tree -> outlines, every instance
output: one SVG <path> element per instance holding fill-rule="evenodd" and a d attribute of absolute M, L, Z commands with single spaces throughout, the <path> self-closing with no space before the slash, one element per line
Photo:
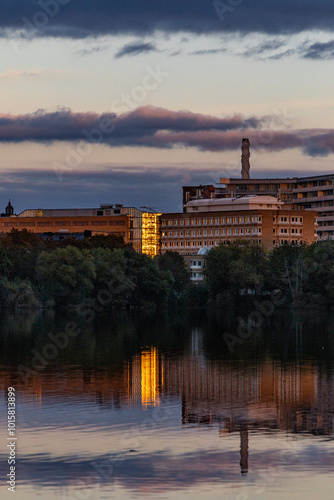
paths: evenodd
<path fill-rule="evenodd" d="M 296 246 L 290 245 L 283 245 L 273 249 L 269 258 L 269 266 L 272 288 L 280 288 L 294 303 L 304 301 L 305 295 L 309 290 L 310 267 L 309 269 L 310 262 L 305 253 L 305 245 Z"/>
<path fill-rule="evenodd" d="M 168 250 L 165 254 L 156 256 L 156 260 L 160 271 L 170 272 L 173 278 L 173 286 L 178 296 L 184 288 L 190 281 L 189 273 L 187 269 L 185 261 L 182 255 L 176 252 Z"/>
<path fill-rule="evenodd" d="M 267 260 L 265 250 L 259 245 L 251 245 L 247 242 L 236 242 L 229 245 L 220 245 L 209 251 L 205 259 L 204 274 L 206 276 L 210 297 L 214 298 L 221 294 L 232 297 L 236 297 L 243 291 L 251 289 L 257 293 L 262 287 L 264 282 L 267 271 Z"/>
<path fill-rule="evenodd" d="M 42 251 L 37 259 L 36 270 L 37 280 L 43 301 L 53 299 L 57 306 L 78 304 L 86 298 L 89 293 L 94 287 L 94 281 L 96 277 L 95 267 L 92 255 L 88 250 L 81 250 L 70 246 L 65 248 L 58 248 L 52 252 Z"/>

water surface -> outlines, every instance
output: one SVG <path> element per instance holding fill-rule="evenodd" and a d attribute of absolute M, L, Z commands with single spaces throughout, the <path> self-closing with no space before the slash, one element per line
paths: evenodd
<path fill-rule="evenodd" d="M 90 325 L 82 318 L 42 312 L 5 314 L 1 317 L 0 366 L 3 403 L 1 407 L 2 449 L 1 498 L 12 498 L 7 490 L 5 476 L 8 471 L 6 448 L 6 389 L 15 386 L 17 395 L 17 472 L 16 499 L 150 499 L 225 499 L 229 500 L 272 499 L 308 500 L 333 498 L 334 484 L 333 414 L 334 354 L 333 315 L 319 311 L 276 311 L 244 340 L 235 344 L 232 353 L 226 342 L 226 332 L 235 336 L 240 319 L 247 316 L 243 310 L 229 310 L 215 315 L 198 312 L 183 314 L 153 314 L 99 313 Z M 57 334 L 64 332 L 69 321 L 74 323 L 81 333 L 66 340 Z M 46 364 L 39 364 L 35 354 L 49 354 Z M 56 337 L 60 343 L 56 349 L 49 346 Z"/>

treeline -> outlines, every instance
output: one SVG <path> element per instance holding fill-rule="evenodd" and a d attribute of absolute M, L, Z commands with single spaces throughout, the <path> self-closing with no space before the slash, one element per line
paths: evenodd
<path fill-rule="evenodd" d="M 227 303 L 244 296 L 278 294 L 282 297 L 285 305 L 306 305 L 323 306 L 334 305 L 334 241 L 326 240 L 309 246 L 305 245 L 296 246 L 288 245 L 278 246 L 268 253 L 260 246 L 240 243 L 216 247 L 208 253 L 205 265 L 206 285 L 209 302 L 215 304 Z"/>
<path fill-rule="evenodd" d="M 107 236 L 99 235 L 83 240 L 79 240 L 67 238 L 59 242 L 43 239 L 26 230 L 21 231 L 14 229 L 0 239 L 0 304 L 6 307 L 35 307 L 39 306 L 56 307 L 70 306 L 84 309 L 91 306 L 97 310 L 107 306 L 138 307 L 161 306 L 178 303 L 181 294 L 189 279 L 182 256 L 160 256 L 154 260 L 145 255 L 139 255 L 130 247 L 124 244 L 123 238 L 111 235 Z"/>
<path fill-rule="evenodd" d="M 93 308 L 97 311 L 104 307 L 114 306 L 130 308 L 157 307 L 176 305 L 183 307 L 204 307 L 208 305 L 219 307 L 257 296 L 266 296 L 279 293 L 287 304 L 334 305 L 334 241 L 326 241 L 308 246 L 304 245 L 296 246 L 282 245 L 267 253 L 261 246 L 241 242 L 215 247 L 207 253 L 203 268 L 204 281 L 196 284 L 191 282 L 183 257 L 177 253 L 170 251 L 153 259 L 145 255 L 138 254 L 124 242 L 123 238 L 111 235 L 105 236 L 101 235 L 82 240 L 67 238 L 60 242 L 42 239 L 26 230 L 14 230 L 0 238 L 0 304 L 6 307 L 75 307 L 82 311 Z"/>

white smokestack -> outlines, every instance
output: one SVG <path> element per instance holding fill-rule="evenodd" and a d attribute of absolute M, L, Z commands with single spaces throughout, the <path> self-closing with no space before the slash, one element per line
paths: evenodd
<path fill-rule="evenodd" d="M 241 173 L 242 175 L 242 179 L 250 179 L 250 164 L 249 160 L 250 156 L 250 142 L 248 138 L 243 138 L 242 141 L 242 154 L 241 158 L 242 162 L 242 169 Z"/>

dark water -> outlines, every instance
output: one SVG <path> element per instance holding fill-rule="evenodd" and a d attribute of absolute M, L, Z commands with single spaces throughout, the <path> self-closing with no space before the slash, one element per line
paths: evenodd
<path fill-rule="evenodd" d="M 310 500 L 334 498 L 333 398 L 334 394 L 334 315 L 316 310 L 277 312 L 261 321 L 252 320 L 255 325 L 241 338 L 240 318 L 247 319 L 248 311 L 229 311 L 209 315 L 202 312 L 183 314 L 96 314 L 95 320 L 88 324 L 77 316 L 35 312 L 1 315 L 0 362 L 2 399 L 1 412 L 1 498 L 13 498 L 7 490 L 7 387 L 15 387 L 17 400 L 16 499 L 147 499 L 225 499 L 229 500 L 272 499 Z"/>

